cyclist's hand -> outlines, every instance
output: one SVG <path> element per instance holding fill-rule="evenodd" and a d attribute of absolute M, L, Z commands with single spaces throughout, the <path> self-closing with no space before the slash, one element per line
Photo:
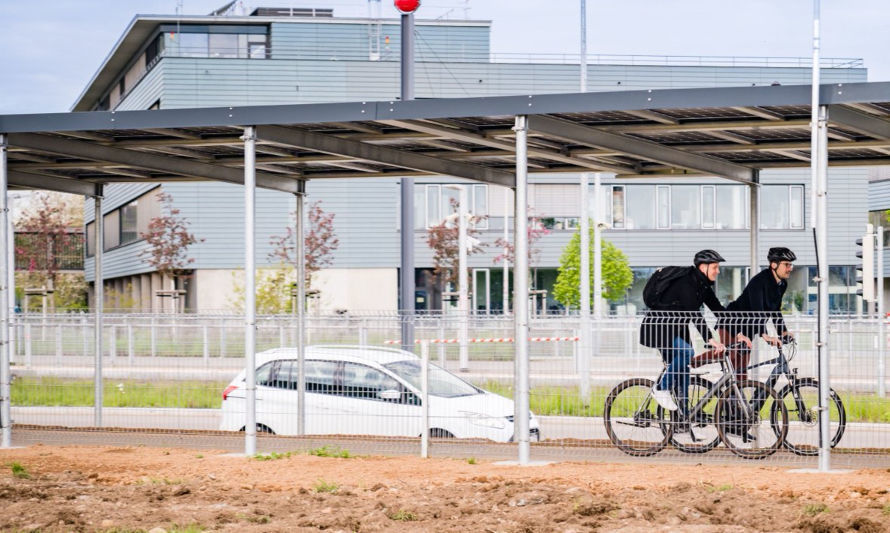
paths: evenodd
<path fill-rule="evenodd" d="M 722 354 L 725 350 L 726 349 L 724 344 L 715 339 L 711 339 L 709 342 L 713 349 L 716 354 Z"/>
<path fill-rule="evenodd" d="M 762 336 L 763 340 L 772 346 L 777 347 L 781 345 L 781 341 L 779 338 L 770 336 L 769 336 L 765 334 L 763 335 Z"/>
<path fill-rule="evenodd" d="M 742 333 L 739 333 L 736 337 L 736 342 L 741 342 L 745 343 L 748 348 L 751 349 L 752 347 L 752 342 L 747 336 Z"/>
<path fill-rule="evenodd" d="M 786 331 L 782 336 L 781 339 L 782 343 L 787 344 L 791 344 L 796 342 L 795 338 L 791 333 Z"/>

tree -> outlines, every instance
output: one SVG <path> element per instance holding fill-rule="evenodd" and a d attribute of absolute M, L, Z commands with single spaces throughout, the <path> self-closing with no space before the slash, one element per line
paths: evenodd
<path fill-rule="evenodd" d="M 530 216 L 527 228 L 528 252 L 529 267 L 533 265 L 540 254 L 540 249 L 534 248 L 533 244 L 543 237 L 549 234 L 550 230 L 543 225 L 540 217 L 534 216 Z M 515 244 L 501 237 L 495 240 L 495 246 L 503 250 L 501 254 L 497 255 L 493 260 L 495 265 L 505 260 L 515 265 Z"/>
<path fill-rule="evenodd" d="M 580 229 L 574 233 L 561 256 L 557 279 L 554 285 L 553 294 L 554 298 L 568 308 L 580 308 L 580 261 L 581 257 L 580 234 Z M 603 297 L 611 301 L 619 300 L 623 296 L 625 290 L 633 283 L 633 275 L 627 258 L 622 251 L 609 241 L 602 239 L 602 267 Z M 590 259 L 591 305 L 593 302 L 593 285 L 594 281 L 593 262 L 593 245 L 590 246 Z M 594 242 L 592 222 L 589 230 L 590 242 Z"/>
<path fill-rule="evenodd" d="M 335 214 L 323 212 L 320 200 L 310 204 L 307 214 L 308 223 L 304 237 L 305 256 L 304 265 L 307 288 L 311 286 L 311 276 L 321 268 L 333 264 L 333 252 L 339 247 L 339 240 L 336 236 L 333 225 Z M 273 260 L 277 259 L 282 265 L 292 266 L 295 262 L 296 250 L 296 241 L 294 227 L 287 227 L 285 236 L 272 236 L 269 241 L 274 250 L 269 254 L 269 258 Z M 294 211 L 292 217 L 297 216 Z"/>
<path fill-rule="evenodd" d="M 70 263 L 71 256 L 82 254 L 83 234 L 79 229 L 83 224 L 75 201 L 68 194 L 39 192 L 32 194 L 15 222 L 16 234 L 14 249 L 17 265 L 25 264 L 27 273 L 19 277 L 16 285 L 23 286 L 41 285 L 52 295 L 49 299 L 50 308 L 54 309 L 57 304 L 63 307 L 78 307 L 83 305 L 86 289 L 82 273 L 60 276 L 61 267 L 65 263 Z"/>
<path fill-rule="evenodd" d="M 430 227 L 427 231 L 426 243 L 433 251 L 434 274 L 441 283 L 457 286 L 459 261 L 459 230 L 458 221 L 445 219 L 439 224 Z M 475 236 L 481 234 L 479 230 L 474 226 L 488 217 L 471 215 L 468 220 L 467 231 L 468 242 L 467 256 L 481 252 L 483 244 L 478 242 Z M 454 212 L 458 211 L 458 203 L 455 199 L 451 199 L 451 207 Z"/>
<path fill-rule="evenodd" d="M 180 210 L 173 206 L 173 197 L 168 193 L 161 192 L 157 196 L 158 200 L 161 205 L 161 216 L 153 217 L 149 222 L 147 232 L 140 233 L 140 237 L 146 241 L 148 247 L 140 252 L 140 256 L 163 277 L 169 277 L 173 282 L 173 289 L 177 287 L 177 281 L 185 272 L 189 264 L 193 263 L 194 259 L 187 256 L 188 248 L 192 245 L 204 241 L 188 231 L 190 223 L 186 218 L 180 215 Z"/>

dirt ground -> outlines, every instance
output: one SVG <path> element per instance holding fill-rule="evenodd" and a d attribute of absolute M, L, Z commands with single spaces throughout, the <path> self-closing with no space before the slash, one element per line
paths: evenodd
<path fill-rule="evenodd" d="M 258 459 L 218 452 L 144 447 L 38 446 L 0 450 L 0 532 L 97 531 L 101 532 L 172 531 L 488 532 L 675 531 L 760 531 L 869 532 L 890 531 L 890 473 L 886 469 L 827 474 L 793 473 L 784 468 L 752 465 L 718 466 L 567 463 L 520 467 L 460 459 L 422 459 L 414 457 L 325 457 L 303 453 Z"/>

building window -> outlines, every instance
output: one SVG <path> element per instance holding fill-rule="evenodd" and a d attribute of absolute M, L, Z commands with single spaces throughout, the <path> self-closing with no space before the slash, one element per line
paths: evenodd
<path fill-rule="evenodd" d="M 208 57 L 209 34 L 204 33 L 181 33 L 173 35 L 173 49 L 179 57 Z"/>
<path fill-rule="evenodd" d="M 670 217 L 671 201 L 670 186 L 657 186 L 657 229 L 670 229 Z"/>
<path fill-rule="evenodd" d="M 96 244 L 95 233 L 95 223 L 91 222 L 85 225 L 86 252 L 86 256 L 91 257 L 95 255 Z"/>
<path fill-rule="evenodd" d="M 455 188 L 440 184 L 428 184 L 426 185 L 415 185 L 415 229 L 423 229 L 440 224 L 446 216 L 457 212 L 459 205 L 460 191 Z M 469 214 L 477 217 L 488 217 L 488 185 L 466 185 L 467 193 L 468 210 Z M 474 225 L 478 229 L 488 229 L 488 220 L 485 218 Z M 421 225 L 425 222 L 425 226 Z"/>
<path fill-rule="evenodd" d="M 715 224 L 715 229 L 744 229 L 748 228 L 748 187 L 741 185 L 722 185 L 716 187 L 716 201 Z"/>
<path fill-rule="evenodd" d="M 804 212 L 803 193 L 804 187 L 799 185 L 780 185 L 776 186 L 762 186 L 761 190 L 760 213 L 760 229 L 802 229 L 804 225 Z"/>
<path fill-rule="evenodd" d="M 888 220 L 888 215 L 890 215 L 890 210 L 869 211 L 868 222 L 872 224 L 875 230 L 879 227 L 883 228 L 883 247 L 890 247 L 890 220 Z"/>
<path fill-rule="evenodd" d="M 621 229 L 625 228 L 625 186 L 613 186 L 612 191 L 612 217 L 611 215 L 612 228 Z"/>
<path fill-rule="evenodd" d="M 701 186 L 701 227 L 704 229 L 713 229 L 715 226 L 716 207 L 715 202 L 715 186 Z"/>
<path fill-rule="evenodd" d="M 120 208 L 120 243 L 121 245 L 133 242 L 139 239 L 139 234 L 137 224 L 138 202 L 134 201 Z"/>
<path fill-rule="evenodd" d="M 696 229 L 700 227 L 700 197 L 699 186 L 673 186 L 671 189 L 671 229 Z"/>
<path fill-rule="evenodd" d="M 655 186 L 629 186 L 626 191 L 626 228 L 631 230 L 634 229 L 655 229 Z"/>

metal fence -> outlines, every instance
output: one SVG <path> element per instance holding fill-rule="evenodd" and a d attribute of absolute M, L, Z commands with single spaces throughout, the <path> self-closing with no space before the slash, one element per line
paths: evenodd
<path fill-rule="evenodd" d="M 307 346 L 340 346 L 306 351 L 304 435 L 344 435 L 378 443 L 378 449 L 402 450 L 408 441 L 419 447 L 421 433 L 440 438 L 466 439 L 481 449 L 493 442 L 513 440 L 514 324 L 511 317 L 472 317 L 467 321 L 466 344 L 459 343 L 461 322 L 456 316 L 416 316 L 416 338 L 428 342 L 430 401 L 422 402 L 422 366 L 417 358 L 398 350 L 399 318 L 392 314 L 307 317 Z M 703 404 L 690 434 L 676 416 L 652 406 L 652 420 L 633 421 L 664 366 L 657 350 L 640 345 L 641 316 L 615 316 L 592 320 L 590 351 L 582 349 L 578 316 L 534 317 L 530 324 L 530 387 L 532 455 L 552 458 L 644 456 L 646 439 L 665 444 L 656 457 L 695 461 L 736 458 L 720 435 L 734 430 L 723 419 L 718 406 L 723 390 Z M 102 427 L 124 428 L 118 435 L 137 430 L 237 431 L 245 425 L 245 387 L 237 376 L 244 368 L 244 322 L 241 316 L 109 314 L 104 319 Z M 96 427 L 93 317 L 86 314 L 16 315 L 12 361 L 12 419 L 17 426 L 85 428 Z M 875 319 L 835 316 L 830 321 L 830 385 L 840 399 L 829 407 L 833 430 L 843 423 L 843 434 L 834 449 L 832 464 L 873 465 L 890 463 L 890 401 L 886 397 L 884 323 Z M 283 435 L 298 433 L 299 370 L 296 354 L 296 320 L 289 315 L 258 317 L 257 326 L 257 419 L 260 429 Z M 819 379 L 814 316 L 788 316 L 784 320 L 798 341 L 787 371 L 771 384 L 776 402 L 785 405 L 787 440 L 797 439 L 799 454 L 782 446 L 766 460 L 816 466 L 818 395 L 811 379 Z M 714 363 L 693 369 L 688 395 L 699 400 L 723 373 Z M 778 351 L 761 340 L 754 340 L 751 364 L 775 359 Z M 750 369 L 746 378 L 767 383 L 776 363 Z M 786 388 L 794 378 L 807 407 L 802 411 Z M 763 427 L 770 431 L 770 416 L 783 409 L 768 406 L 761 409 Z M 763 394 L 764 385 L 738 389 L 741 395 Z M 619 396 L 613 388 L 632 379 L 638 383 Z M 585 352 L 589 358 L 589 374 L 579 372 Z M 429 407 L 429 427 L 424 427 L 421 406 Z M 632 454 L 625 456 L 617 445 L 629 442 Z M 230 434 L 209 433 L 208 440 L 230 438 Z M 694 334 L 696 354 L 706 349 Z M 486 392 L 465 388 L 464 380 Z M 714 328 L 717 318 L 707 315 L 708 324 Z"/>

